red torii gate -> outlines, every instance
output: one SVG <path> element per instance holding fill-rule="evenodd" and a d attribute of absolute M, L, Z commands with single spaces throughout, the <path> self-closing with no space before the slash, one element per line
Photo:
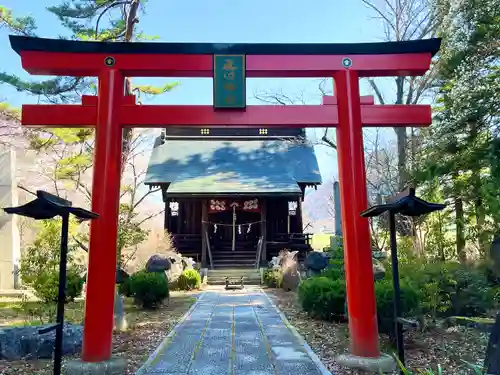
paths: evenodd
<path fill-rule="evenodd" d="M 163 128 L 169 125 L 204 127 L 208 126 L 277 127 L 337 127 L 337 145 L 342 211 L 349 321 L 353 355 L 368 358 L 379 357 L 379 351 L 369 224 L 359 213 L 368 207 L 362 132 L 362 126 L 426 126 L 431 124 L 431 107 L 426 105 L 373 105 L 373 97 L 359 97 L 359 77 L 423 75 L 429 69 L 432 57 L 440 48 L 440 39 L 404 42 L 349 44 L 241 44 L 113 43 L 83 42 L 10 36 L 11 46 L 21 57 L 23 69 L 34 75 L 85 76 L 99 77 L 98 96 L 82 96 L 82 105 L 22 105 L 22 125 L 33 127 L 96 127 L 96 133 L 92 195 L 92 210 L 101 216 L 91 224 L 82 360 L 86 362 L 102 362 L 111 358 L 116 262 L 117 220 L 119 200 L 122 141 L 122 132 L 125 127 Z M 334 77 L 336 97 L 325 97 L 321 106 L 250 106 L 243 110 L 214 110 L 213 106 L 151 105 L 136 105 L 135 96 L 125 96 L 124 77 L 213 77 L 215 54 L 246 54 L 246 77 Z"/>

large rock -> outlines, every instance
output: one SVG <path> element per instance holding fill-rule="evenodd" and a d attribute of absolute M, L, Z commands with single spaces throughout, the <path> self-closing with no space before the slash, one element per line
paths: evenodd
<path fill-rule="evenodd" d="M 372 257 L 377 260 L 383 260 L 387 259 L 387 254 L 385 252 L 381 251 L 373 251 L 372 253 Z"/>
<path fill-rule="evenodd" d="M 328 265 L 329 260 L 328 253 L 315 251 L 313 251 L 308 254 L 304 264 L 306 268 L 306 269 L 314 271 L 319 272 L 327 267 Z"/>
<path fill-rule="evenodd" d="M 289 291 L 296 290 L 301 280 L 301 276 L 299 270 L 298 255 L 298 251 L 282 253 L 281 267 L 283 274 L 282 289 Z"/>
<path fill-rule="evenodd" d="M 166 258 L 159 255 L 152 255 L 148 260 L 146 264 L 146 270 L 149 272 L 164 272 L 170 270 L 171 266 L 171 264 L 170 260 Z"/>
<path fill-rule="evenodd" d="M 385 269 L 384 265 L 379 261 L 375 259 L 373 259 L 373 268 L 374 278 L 375 280 L 379 280 L 384 279 L 386 270 Z"/>
<path fill-rule="evenodd" d="M 39 334 L 38 330 L 42 328 L 48 327 L 48 325 L 36 326 L 16 327 L 0 329 L 0 359 L 7 360 L 34 359 L 52 359 L 55 342 L 55 330 L 50 331 L 49 333 Z M 63 345 L 62 349 L 63 355 L 72 355 L 80 352 L 82 348 L 83 326 L 79 325 L 65 324 L 63 331 Z"/>
<path fill-rule="evenodd" d="M 161 258 L 163 263 L 169 262 L 169 266 L 165 271 L 168 278 L 169 282 L 176 282 L 177 280 L 184 270 L 189 269 L 193 269 L 197 263 L 192 258 L 188 257 L 183 257 L 182 254 L 172 251 L 168 251 L 161 255 L 155 255 Z M 150 259 L 154 257 L 153 255 Z"/>
<path fill-rule="evenodd" d="M 281 268 L 281 263 L 282 257 L 280 254 L 279 256 L 275 256 L 271 258 L 273 259 L 269 262 L 269 267 L 274 270 L 280 270 Z"/>
<path fill-rule="evenodd" d="M 184 271 L 183 258 L 179 253 L 173 252 L 169 252 L 167 256 L 171 264 L 171 268 L 167 271 L 167 275 L 169 282 L 176 282 L 179 277 L 182 273 Z"/>

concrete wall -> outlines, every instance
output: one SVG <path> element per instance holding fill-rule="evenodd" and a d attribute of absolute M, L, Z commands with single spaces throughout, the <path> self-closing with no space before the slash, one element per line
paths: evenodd
<path fill-rule="evenodd" d="M 19 218 L 15 215 L 7 215 L 0 209 L 0 290 L 7 290 L 17 288 L 17 274 L 15 271 L 19 265 L 20 253 L 20 237 L 17 222 Z M 2 147 L 0 150 L 0 208 L 9 207 L 18 205 L 18 201 L 16 183 L 16 155 L 13 149 Z"/>

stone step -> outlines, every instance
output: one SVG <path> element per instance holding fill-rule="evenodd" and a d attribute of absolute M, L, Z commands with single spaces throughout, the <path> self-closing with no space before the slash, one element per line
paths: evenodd
<path fill-rule="evenodd" d="M 260 279 L 260 274 L 250 274 L 246 275 L 232 274 L 221 275 L 223 274 L 219 275 L 208 275 L 208 279 L 211 280 L 220 279 L 222 280 L 226 278 L 227 276 L 231 280 L 241 279 L 242 276 L 245 279 Z"/>
<path fill-rule="evenodd" d="M 223 277 L 227 276 L 231 277 L 242 276 L 251 276 L 255 275 L 260 277 L 260 269 L 245 267 L 237 268 L 233 267 L 222 268 L 210 269 L 208 271 L 208 276 L 215 277 L 219 277 L 217 276 Z"/>
<path fill-rule="evenodd" d="M 208 273 L 214 273 L 212 274 L 221 273 L 228 273 L 243 274 L 260 273 L 259 269 L 255 268 L 254 266 L 240 267 L 233 267 L 229 266 L 222 270 L 220 269 L 210 269 L 209 268 Z"/>
<path fill-rule="evenodd" d="M 244 257 L 240 258 L 234 259 L 228 258 L 221 258 L 213 259 L 214 264 L 218 263 L 223 264 L 234 264 L 236 265 L 246 263 L 250 263 L 247 267 L 251 267 L 256 264 L 255 263 L 255 258 L 247 257 Z"/>
<path fill-rule="evenodd" d="M 247 268 L 253 264 L 244 264 L 237 266 L 239 265 L 229 264 L 222 264 L 218 263 L 220 264 L 214 264 L 214 266 L 213 270 L 219 271 L 226 271 L 232 269 L 243 269 Z M 224 272 L 220 273 L 226 276 L 243 276 L 252 275 L 255 273 L 245 272 L 235 272 L 229 271 L 231 272 Z"/>
<path fill-rule="evenodd" d="M 211 248 L 212 254 L 220 253 L 218 254 L 224 254 L 228 255 L 236 253 L 251 253 L 256 254 L 257 251 L 255 247 L 249 248 L 237 248 L 233 251 L 231 247 L 227 248 Z"/>
<path fill-rule="evenodd" d="M 235 252 L 234 253 L 230 253 L 226 254 L 222 253 L 213 253 L 212 256 L 213 259 L 222 259 L 220 258 L 226 259 L 230 259 L 235 258 L 233 259 L 246 258 L 251 258 L 255 259 L 257 257 L 256 256 L 255 252 L 250 252 L 246 253 L 240 252 L 242 253 Z"/>

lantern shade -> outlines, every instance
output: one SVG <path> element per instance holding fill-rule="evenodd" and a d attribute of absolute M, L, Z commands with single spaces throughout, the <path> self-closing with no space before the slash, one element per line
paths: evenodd
<path fill-rule="evenodd" d="M 395 214 L 401 214 L 405 216 L 413 216 L 411 217 L 419 216 L 444 209 L 447 205 L 428 202 L 415 196 L 415 188 L 409 188 L 388 200 L 388 203 L 371 207 L 361 213 L 361 217 L 374 217 L 379 216 L 385 212 L 389 211 Z"/>
<path fill-rule="evenodd" d="M 92 212 L 78 207 L 73 207 L 71 202 L 44 191 L 40 190 L 36 192 L 37 197 L 36 199 L 21 206 L 16 207 L 4 208 L 4 211 L 9 214 L 15 214 L 32 218 L 38 220 L 49 219 L 60 216 L 71 214 L 81 220 L 90 220 L 98 217 L 98 214 Z"/>

